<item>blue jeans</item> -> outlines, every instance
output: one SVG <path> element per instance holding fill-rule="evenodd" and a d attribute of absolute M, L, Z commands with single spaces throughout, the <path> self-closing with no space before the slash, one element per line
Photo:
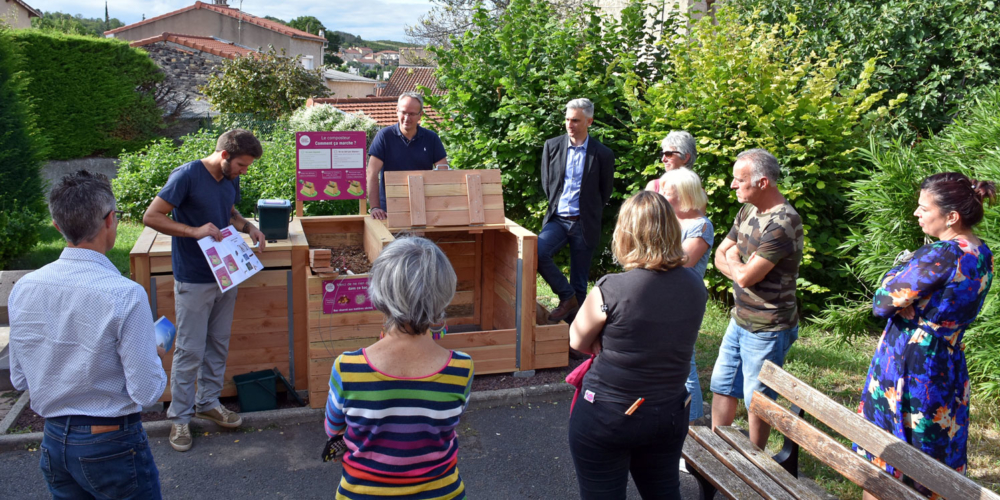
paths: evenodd
<path fill-rule="evenodd" d="M 685 385 L 687 391 L 691 396 L 689 418 L 690 422 L 704 415 L 703 400 L 702 391 L 696 365 L 695 356 L 695 352 L 692 352 L 691 367 L 689 375 Z"/>
<path fill-rule="evenodd" d="M 769 360 L 779 366 L 783 366 L 785 358 L 792 345 L 798 337 L 798 325 L 788 330 L 752 332 L 739 326 L 731 319 L 721 345 L 711 380 L 711 389 L 713 393 L 745 400 L 746 408 L 750 408 L 753 391 L 759 391 L 772 399 L 776 398 L 777 393 L 760 382 L 758 376 L 765 360 Z"/>
<path fill-rule="evenodd" d="M 575 294 L 581 305 L 586 297 L 587 291 L 587 286 L 594 248 L 586 245 L 581 225 L 579 220 L 573 221 L 567 220 L 558 216 L 553 216 L 538 235 L 538 272 L 558 296 L 561 301 L 568 300 Z M 568 244 L 570 249 L 570 280 L 568 281 L 553 261 L 553 256 Z"/>
<path fill-rule="evenodd" d="M 70 416 L 66 425 L 46 420 L 41 448 L 40 468 L 54 499 L 126 498 L 161 499 L 159 476 L 141 421 L 130 422 L 120 430 L 91 435 L 91 425 L 74 425 Z"/>

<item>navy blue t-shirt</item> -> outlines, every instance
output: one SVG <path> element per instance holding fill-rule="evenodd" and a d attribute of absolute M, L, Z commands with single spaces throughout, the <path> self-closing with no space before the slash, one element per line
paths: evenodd
<path fill-rule="evenodd" d="M 195 160 L 173 170 L 166 184 L 159 193 L 159 197 L 174 206 L 172 213 L 173 220 L 194 227 L 199 227 L 210 222 L 220 229 L 224 228 L 230 224 L 231 210 L 240 199 L 240 191 L 238 179 L 230 180 L 224 177 L 218 182 L 207 169 L 201 160 Z M 186 283 L 215 283 L 215 279 L 204 255 L 195 238 L 181 237 L 172 237 L 172 265 L 175 280 Z"/>
<path fill-rule="evenodd" d="M 409 142 L 403 135 L 398 124 L 381 129 L 376 135 L 369 149 L 369 155 L 383 161 L 383 168 L 379 175 L 380 207 L 386 210 L 386 200 L 383 173 L 387 171 L 431 170 L 436 162 L 445 158 L 446 154 L 443 144 L 436 133 L 422 127 L 418 126 L 416 135 Z"/>

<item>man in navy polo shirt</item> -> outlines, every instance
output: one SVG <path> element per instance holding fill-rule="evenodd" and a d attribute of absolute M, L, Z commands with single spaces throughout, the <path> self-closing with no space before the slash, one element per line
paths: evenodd
<path fill-rule="evenodd" d="M 376 219 L 386 219 L 386 198 L 383 171 L 432 170 L 435 165 L 447 165 L 446 151 L 437 133 L 419 126 L 423 113 L 423 96 L 415 92 L 406 92 L 399 97 L 397 105 L 398 124 L 381 129 L 375 137 L 369 149 L 369 159 L 367 169 L 367 182 L 369 213 Z"/>
<path fill-rule="evenodd" d="M 187 451 L 193 445 L 189 424 L 191 417 L 210 420 L 223 427 L 236 428 L 242 423 L 241 417 L 220 404 L 219 399 L 223 386 L 237 291 L 235 285 L 222 292 L 217 285 L 213 272 L 197 242 L 200 238 L 211 237 L 217 241 L 222 239 L 221 229 L 229 225 L 249 236 L 263 250 L 266 244 L 263 233 L 240 214 L 235 205 L 240 199 L 239 179 L 254 161 L 262 156 L 262 145 L 250 131 L 236 128 L 221 135 L 213 155 L 178 166 L 170 175 L 166 184 L 152 202 L 143 216 L 143 224 L 172 237 L 172 263 L 177 334 L 170 378 L 171 402 L 166 415 L 173 423 L 168 443 L 177 451 Z"/>

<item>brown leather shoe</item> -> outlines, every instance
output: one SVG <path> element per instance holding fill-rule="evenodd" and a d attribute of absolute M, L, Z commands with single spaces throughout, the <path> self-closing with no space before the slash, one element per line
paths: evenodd
<path fill-rule="evenodd" d="M 560 302 L 559 306 L 550 312 L 549 317 L 550 321 L 554 322 L 558 322 L 563 320 L 575 312 L 576 312 L 579 307 L 579 302 L 575 295 L 569 299 L 561 301 Z"/>

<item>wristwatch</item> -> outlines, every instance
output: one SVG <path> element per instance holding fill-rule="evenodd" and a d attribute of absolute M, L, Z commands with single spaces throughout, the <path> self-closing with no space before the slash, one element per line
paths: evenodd
<path fill-rule="evenodd" d="M 371 214 L 373 210 L 378 209 L 382 209 L 379 207 L 372 207 L 368 209 L 368 214 Z"/>

